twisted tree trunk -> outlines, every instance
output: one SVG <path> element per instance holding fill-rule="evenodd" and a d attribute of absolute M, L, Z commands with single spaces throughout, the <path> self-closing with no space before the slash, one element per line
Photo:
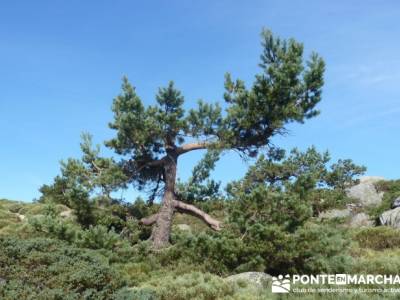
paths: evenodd
<path fill-rule="evenodd" d="M 174 212 L 175 188 L 176 173 L 177 167 L 177 155 L 174 153 L 168 153 L 168 157 L 166 161 L 164 166 L 165 174 L 165 188 L 161 208 L 157 215 L 156 219 L 155 224 L 152 231 L 151 239 L 153 242 L 153 247 L 157 249 L 164 247 L 169 244 L 170 231 L 171 233 L 172 220 Z"/>
<path fill-rule="evenodd" d="M 154 225 L 152 230 L 151 239 L 153 243 L 153 248 L 158 249 L 163 248 L 169 244 L 169 241 L 174 213 L 176 210 L 193 215 L 201 219 L 213 229 L 216 230 L 221 230 L 220 222 L 195 206 L 185 203 L 176 199 L 175 190 L 175 186 L 178 156 L 190 150 L 184 149 L 185 151 L 181 150 L 173 150 L 167 151 L 167 155 L 162 159 L 157 162 L 162 162 L 164 169 L 164 181 L 165 185 L 163 198 L 159 212 L 146 218 L 141 219 L 140 222 L 145 225 Z"/>

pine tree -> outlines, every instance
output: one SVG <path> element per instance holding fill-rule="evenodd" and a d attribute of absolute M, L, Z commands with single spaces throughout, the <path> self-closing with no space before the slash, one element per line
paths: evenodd
<path fill-rule="evenodd" d="M 162 196 L 160 211 L 156 214 L 142 219 L 142 224 L 153 225 L 152 238 L 154 248 L 161 248 L 168 244 L 174 212 L 178 210 L 195 215 L 202 219 L 215 230 L 221 230 L 221 223 L 193 205 L 185 203 L 183 199 L 179 199 L 176 190 L 176 176 L 179 157 L 189 152 L 204 149 L 219 151 L 235 150 L 246 156 L 254 157 L 269 146 L 272 137 L 287 132 L 286 126 L 293 122 L 303 123 L 307 119 L 314 117 L 319 113 L 314 107 L 320 101 L 323 82 L 324 62 L 317 54 L 313 53 L 308 61 L 303 60 L 303 45 L 292 39 L 284 40 L 274 37 L 270 31 L 264 29 L 262 36 L 261 72 L 257 74 L 251 87 L 247 87 L 242 80 L 233 80 L 228 73 L 225 79 L 225 98 L 226 108 L 224 112 L 218 104 L 210 104 L 200 101 L 197 108 L 186 112 L 183 107 L 184 99 L 180 91 L 176 89 L 172 81 L 166 88 L 160 88 L 156 97 L 157 105 L 145 107 L 128 79 L 124 78 L 122 86 L 122 92 L 113 102 L 114 119 L 109 126 L 116 131 L 116 136 L 105 144 L 124 158 L 120 163 L 127 177 L 127 182 L 142 188 L 151 187 L 155 195 L 160 192 Z"/>

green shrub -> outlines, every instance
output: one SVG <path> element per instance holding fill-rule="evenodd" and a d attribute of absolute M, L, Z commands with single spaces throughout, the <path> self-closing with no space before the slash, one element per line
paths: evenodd
<path fill-rule="evenodd" d="M 310 223 L 298 230 L 294 236 L 294 242 L 295 246 L 292 250 L 295 255 L 293 261 L 293 265 L 296 269 L 297 273 L 307 274 L 328 273 L 332 274 L 339 273 L 345 273 L 351 270 L 352 263 L 352 259 L 349 254 L 351 244 L 348 235 L 340 229 L 336 229 L 330 226 L 324 225 L 319 225 Z"/>
<path fill-rule="evenodd" d="M 120 240 L 119 235 L 115 233 L 114 229 L 108 230 L 106 226 L 100 225 L 95 226 L 91 226 L 86 230 L 80 231 L 78 234 L 78 243 L 81 247 L 93 249 L 103 249 L 112 250 Z"/>
<path fill-rule="evenodd" d="M 391 180 L 389 181 L 380 181 L 376 183 L 375 184 L 376 189 L 380 192 L 384 192 L 383 198 L 381 204 L 376 207 L 370 207 L 368 210 L 368 214 L 372 216 L 377 219 L 378 219 L 381 214 L 385 211 L 390 210 L 394 199 L 398 197 L 400 197 L 400 180 Z"/>
<path fill-rule="evenodd" d="M 390 274 L 397 275 L 399 271 L 400 267 L 400 252 L 398 249 L 394 250 L 388 249 L 389 250 L 377 251 L 373 251 L 371 250 L 363 253 L 363 255 L 355 258 L 354 263 L 351 270 L 353 274 Z"/>
<path fill-rule="evenodd" d="M 8 210 L 13 213 L 18 213 L 23 207 L 24 206 L 20 203 L 17 202 L 8 206 Z"/>
<path fill-rule="evenodd" d="M 33 232 L 40 236 L 44 236 L 58 239 L 64 241 L 66 241 L 79 247 L 93 249 L 99 249 L 112 250 L 119 244 L 127 243 L 125 240 L 121 239 L 119 235 L 112 229 L 110 230 L 106 227 L 102 225 L 91 226 L 87 229 L 82 229 L 77 225 L 56 217 L 48 216 L 37 216 L 39 217 L 34 217 L 29 220 L 29 224 Z"/>
<path fill-rule="evenodd" d="M 113 299 L 116 300 L 156 300 L 160 299 L 155 290 L 156 289 L 150 288 L 126 288 L 121 290 L 116 294 L 115 294 Z"/>
<path fill-rule="evenodd" d="M 0 229 L 9 225 L 12 224 L 18 223 L 19 221 L 18 217 L 15 214 L 5 210 L 0 210 Z"/>
<path fill-rule="evenodd" d="M 270 274 L 285 274 L 289 273 L 306 274 L 344 272 L 344 268 L 350 264 L 351 259 L 348 253 L 350 244 L 346 238 L 345 233 L 338 229 L 333 228 L 329 226 L 308 223 L 298 228 L 294 233 L 283 230 L 282 227 L 275 225 L 266 226 L 261 224 L 257 224 L 249 228 L 247 235 L 242 240 L 244 247 L 244 253 L 247 258 L 248 263 L 257 258 L 261 258 L 266 272 Z M 243 266 L 247 265 L 242 263 L 242 266 L 238 270 L 244 271 Z M 249 266 L 254 269 L 254 265 Z"/>
<path fill-rule="evenodd" d="M 33 230 L 33 231 L 49 237 L 67 241 L 70 242 L 74 242 L 76 238 L 77 231 L 81 230 L 79 227 L 70 223 L 66 222 L 61 219 L 50 216 L 36 216 L 38 217 L 33 217 L 29 219 L 29 223 Z"/>
<path fill-rule="evenodd" d="M 208 273 L 193 272 L 179 276 L 166 276 L 161 280 L 157 279 L 149 281 L 147 284 L 149 287 L 153 287 L 156 293 L 161 299 L 170 300 L 205 299 L 222 299 L 225 297 L 234 295 L 235 286 L 231 283 L 228 283 L 221 278 Z"/>
<path fill-rule="evenodd" d="M 351 203 L 353 200 L 347 197 L 345 193 L 341 190 L 337 189 L 316 189 L 311 191 L 307 196 L 313 208 L 313 212 L 314 216 L 318 216 L 322 212 L 331 209 L 341 209 L 346 207 L 346 204 Z"/>
<path fill-rule="evenodd" d="M 387 193 L 400 193 L 400 180 L 384 180 L 377 182 L 375 185 L 378 191 L 381 191 Z"/>
<path fill-rule="evenodd" d="M 364 228 L 359 230 L 355 233 L 353 237 L 359 244 L 361 248 L 370 248 L 376 250 L 380 250 L 400 247 L 400 230 L 385 226 L 378 226 L 380 227 Z"/>
<path fill-rule="evenodd" d="M 7 237 L 0 237 L 0 276 L 5 282 L 0 290 L 0 299 L 110 299 L 113 294 L 125 285 L 119 273 L 108 265 L 106 258 L 90 250 L 81 249 L 69 246 L 61 241 L 43 238 L 24 240 Z"/>
<path fill-rule="evenodd" d="M 184 232 L 173 236 L 174 246 L 164 252 L 163 262 L 168 261 L 186 260 L 188 264 L 195 264 L 199 268 L 204 265 L 204 270 L 221 275 L 230 274 L 237 268 L 243 264 L 247 264 L 251 261 L 254 261 L 253 267 L 257 269 L 263 269 L 263 260 L 259 258 L 254 259 L 254 257 L 248 256 L 247 248 L 243 241 L 238 238 L 230 232 L 223 232 L 220 234 L 206 233 L 202 233 L 195 235 L 188 234 Z"/>
<path fill-rule="evenodd" d="M 294 231 L 297 227 L 301 225 L 312 216 L 312 208 L 310 203 L 302 198 L 296 193 L 285 193 L 271 189 L 263 185 L 258 185 L 250 191 L 241 191 L 235 193 L 235 201 L 230 201 L 229 212 L 229 220 L 232 225 L 236 226 L 239 231 L 243 234 L 247 227 L 259 223 L 272 225 L 277 224 L 289 231 Z"/>
<path fill-rule="evenodd" d="M 246 233 L 241 236 L 236 235 L 227 228 L 223 232 L 210 234 L 206 233 L 195 235 L 183 232 L 174 234 L 173 239 L 174 245 L 163 252 L 158 257 L 163 265 L 184 261 L 198 270 L 206 271 L 221 275 L 251 271 L 264 271 L 270 274 L 340 272 L 344 272 L 347 266 L 351 266 L 352 260 L 350 256 L 350 239 L 343 230 L 332 228 L 331 226 L 308 223 L 292 233 L 279 226 L 258 223 L 248 227 Z"/>
<path fill-rule="evenodd" d="M 106 209 L 101 208 L 94 211 L 95 224 L 98 225 L 102 225 L 110 229 L 113 228 L 118 232 L 122 231 L 125 226 L 126 222 L 124 218 L 125 218 L 127 214 L 126 213 L 124 217 L 119 216 L 116 212 L 117 211 L 118 213 L 117 205 L 112 205 L 114 206 L 109 207 Z"/>

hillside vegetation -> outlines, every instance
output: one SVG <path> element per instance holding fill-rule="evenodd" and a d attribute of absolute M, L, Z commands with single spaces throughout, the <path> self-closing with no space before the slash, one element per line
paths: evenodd
<path fill-rule="evenodd" d="M 343 206 L 350 199 L 336 189 L 310 187 L 305 201 L 297 196 L 305 190 L 296 190 L 296 182 L 301 178 L 303 187 L 305 177 L 299 177 L 286 186 L 286 191 L 271 191 L 272 187 L 260 182 L 262 170 L 255 167 L 241 181 L 232 183 L 228 188 L 229 196 L 196 204 L 224 221 L 224 230 L 217 233 L 195 217 L 178 213 L 174 220 L 170 247 L 154 252 L 149 241 L 150 229 L 139 223 L 140 218 L 155 208 L 138 199 L 134 204 L 116 203 L 105 205 L 94 204 L 91 213 L 94 217 L 92 225 L 84 226 L 78 222 L 76 211 L 65 205 L 43 199 L 33 204 L 0 199 L 0 267 L 0 299 L 221 299 L 273 299 L 268 281 L 262 289 L 246 282 L 232 282 L 225 279 L 229 275 L 249 271 L 263 271 L 273 275 L 286 274 L 348 273 L 353 274 L 397 274 L 400 264 L 400 242 L 398 230 L 383 226 L 363 228 L 349 228 L 346 217 L 321 221 L 316 215 L 319 210 Z M 324 195 L 324 208 L 317 202 L 315 194 Z M 385 186 L 399 185 L 397 181 L 379 183 Z M 374 295 L 379 299 L 389 295 Z M 326 295 L 320 295 L 321 299 L 326 299 Z M 301 297 L 291 294 L 290 297 Z"/>

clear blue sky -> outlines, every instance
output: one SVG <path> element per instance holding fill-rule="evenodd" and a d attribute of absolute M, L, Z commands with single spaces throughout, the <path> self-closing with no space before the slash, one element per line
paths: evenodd
<path fill-rule="evenodd" d="M 59 160 L 69 157 L 79 157 L 80 132 L 85 131 L 92 132 L 97 143 L 113 136 L 106 124 L 113 118 L 110 109 L 113 97 L 119 93 L 122 75 L 127 75 L 145 103 L 153 103 L 156 89 L 172 79 L 183 92 L 189 108 L 199 98 L 209 101 L 221 101 L 223 92 L 223 74 L 228 71 L 250 83 L 258 69 L 257 65 L 260 52 L 259 37 L 263 25 L 282 37 L 293 37 L 303 42 L 307 53 L 314 50 L 323 56 L 327 64 L 326 83 L 320 108 L 323 114 L 304 125 L 291 127 L 291 135 L 274 140 L 277 144 L 290 148 L 296 145 L 302 149 L 313 144 L 320 150 L 329 149 L 334 158 L 350 158 L 368 167 L 368 174 L 400 179 L 400 140 L 398 136 L 400 128 L 400 3 L 396 1 L 265 1 L 172 1 L 100 1 L 17 1 L 3 1 L 0 11 L 0 197 L 29 201 L 39 196 L 38 187 L 48 182 L 59 172 Z M 225 155 L 213 175 L 224 182 L 241 177 L 247 167 L 234 155 Z M 194 159 L 199 156 L 189 156 L 181 160 L 179 175 L 184 178 L 188 175 Z"/>

